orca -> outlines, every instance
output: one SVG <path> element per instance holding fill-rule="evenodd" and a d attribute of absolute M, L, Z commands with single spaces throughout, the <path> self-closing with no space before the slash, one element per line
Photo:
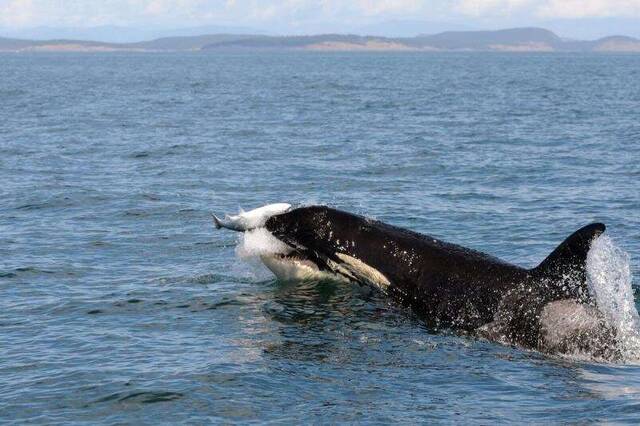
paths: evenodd
<path fill-rule="evenodd" d="M 409 307 L 433 329 L 448 329 L 504 343 L 551 353 L 579 353 L 606 359 L 618 358 L 615 329 L 607 324 L 588 288 L 586 273 L 586 258 L 592 242 L 606 230 L 603 223 L 593 223 L 578 230 L 568 237 L 545 259 L 536 267 L 529 269 L 514 265 L 487 254 L 365 217 L 321 205 L 294 207 L 284 202 L 220 219 L 214 216 L 215 226 L 244 232 L 262 230 L 281 245 L 277 252 L 260 255 L 264 264 L 280 279 L 329 278 L 373 286 L 403 305 Z"/>

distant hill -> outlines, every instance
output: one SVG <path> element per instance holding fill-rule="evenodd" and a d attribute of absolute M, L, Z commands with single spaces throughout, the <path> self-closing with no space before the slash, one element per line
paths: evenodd
<path fill-rule="evenodd" d="M 207 45 L 226 41 L 257 37 L 256 35 L 242 35 L 215 34 L 211 35 L 191 36 L 161 38 L 153 40 L 133 43 L 110 43 L 91 41 L 69 40 L 28 40 L 0 38 L 0 51 L 76 51 L 80 52 L 103 51 L 147 51 L 151 52 L 158 51 L 191 51 L 200 50 Z"/>
<path fill-rule="evenodd" d="M 517 28 L 492 31 L 451 31 L 438 34 L 416 37 L 412 42 L 421 47 L 426 46 L 442 50 L 507 50 L 515 48 L 535 50 L 553 50 L 561 46 L 562 39 L 549 30 L 538 28 Z"/>
<path fill-rule="evenodd" d="M 294 49 L 317 50 L 412 50 L 435 51 L 508 51 L 514 52 L 523 51 L 604 51 L 633 52 L 640 51 L 640 40 L 629 37 L 618 36 L 605 38 L 594 41 L 565 41 L 554 33 L 543 28 L 515 28 L 495 31 L 450 31 L 437 34 L 403 38 L 332 34 L 311 36 L 266 36 L 248 37 L 241 39 L 228 39 L 203 46 L 202 50 L 255 49 Z"/>
<path fill-rule="evenodd" d="M 174 51 L 179 50 L 200 50 L 205 46 L 212 44 L 236 40 L 238 41 L 253 38 L 261 36 L 253 35 L 211 34 L 213 35 L 188 36 L 176 37 L 167 37 L 143 42 L 123 44 L 123 48 L 136 49 L 151 50 L 155 51 L 170 50 Z"/>
<path fill-rule="evenodd" d="M 330 34 L 325 35 L 303 36 L 264 36 L 249 38 L 223 41 L 211 44 L 203 47 L 203 50 L 256 49 L 293 49 L 316 50 L 403 50 L 412 49 L 412 46 L 405 42 L 407 39 L 398 38 L 396 39 L 381 37 L 352 35 Z"/>
<path fill-rule="evenodd" d="M 52 40 L 28 40 L 4 38 L 0 38 L 0 51 L 63 51 L 77 51 L 81 52 L 92 51 L 109 51 L 120 50 L 122 45 L 110 43 L 76 40 L 64 40 L 60 39 Z"/>
<path fill-rule="evenodd" d="M 67 51 L 86 52 L 109 51 L 188 51 L 255 50 L 384 51 L 414 50 L 419 51 L 496 51 L 501 52 L 546 51 L 640 52 L 640 40 L 624 36 L 612 36 L 591 41 L 565 40 L 548 30 L 540 28 L 516 28 L 494 31 L 450 31 L 432 35 L 422 35 L 414 37 L 386 37 L 343 34 L 329 34 L 306 36 L 271 36 L 244 34 L 217 34 L 160 38 L 152 40 L 133 43 L 112 43 L 78 40 L 27 40 L 11 38 L 0 38 L 0 51 L 22 52 L 27 51 Z"/>
<path fill-rule="evenodd" d="M 640 40 L 631 37 L 621 36 L 610 36 L 595 41 L 592 50 L 597 51 L 624 52 L 640 52 Z"/>

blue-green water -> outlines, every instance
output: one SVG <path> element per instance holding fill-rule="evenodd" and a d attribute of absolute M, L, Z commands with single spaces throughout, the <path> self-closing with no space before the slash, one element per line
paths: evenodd
<path fill-rule="evenodd" d="M 592 220 L 604 221 L 615 243 L 629 253 L 632 273 L 640 273 L 640 56 L 569 54 L 268 54 L 4 54 L 0 63 L 0 420 L 39 423 L 144 423 L 272 421 L 286 423 L 389 422 L 547 422 L 634 421 L 640 418 L 640 366 L 631 361 L 615 365 L 553 357 L 448 334 L 432 334 L 419 320 L 373 291 L 353 286 L 324 283 L 284 284 L 235 256 L 236 234 L 213 231 L 209 215 L 276 202 L 325 203 L 485 251 L 524 266 L 534 266 L 571 232 Z"/>

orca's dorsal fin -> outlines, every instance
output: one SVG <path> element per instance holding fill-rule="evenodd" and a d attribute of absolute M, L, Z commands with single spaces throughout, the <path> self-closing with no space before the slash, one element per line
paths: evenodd
<path fill-rule="evenodd" d="M 575 232 L 563 241 L 535 270 L 542 272 L 561 272 L 567 268 L 579 266 L 584 266 L 592 241 L 604 232 L 606 228 L 604 224 L 600 223 L 593 223 L 582 228 Z"/>
<path fill-rule="evenodd" d="M 567 238 L 538 266 L 531 271 L 540 278 L 545 278 L 545 282 L 551 286 L 550 290 L 569 297 L 585 297 L 588 293 L 586 282 L 586 260 L 593 240 L 602 234 L 606 228 L 603 223 L 593 223 L 582 228 L 572 234 Z"/>

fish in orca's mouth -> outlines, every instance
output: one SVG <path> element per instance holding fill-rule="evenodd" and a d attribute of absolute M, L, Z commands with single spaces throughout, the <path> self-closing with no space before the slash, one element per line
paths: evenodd
<path fill-rule="evenodd" d="M 388 294 L 423 318 L 427 324 L 439 328 L 448 328 L 543 351 L 567 352 L 572 341 L 581 340 L 580 349 L 615 358 L 615 332 L 608 327 L 597 310 L 586 282 L 586 260 L 592 241 L 604 232 L 605 226 L 599 223 L 590 224 L 573 233 L 535 268 L 527 269 L 503 261 L 492 256 L 408 230 L 324 206 L 293 207 L 287 203 L 269 205 L 222 219 L 214 216 L 214 226 L 247 233 L 263 232 L 281 249 L 260 253 L 261 260 L 280 280 L 332 279 L 370 285 Z"/>
<path fill-rule="evenodd" d="M 242 211 L 237 215 L 225 215 L 224 220 L 214 215 L 213 216 L 214 225 L 217 229 L 224 228 L 240 232 L 242 232 L 258 228 L 263 227 L 268 219 L 275 215 L 284 213 L 290 210 L 292 206 L 287 203 L 278 203 L 268 205 L 252 210 L 248 212 Z"/>

